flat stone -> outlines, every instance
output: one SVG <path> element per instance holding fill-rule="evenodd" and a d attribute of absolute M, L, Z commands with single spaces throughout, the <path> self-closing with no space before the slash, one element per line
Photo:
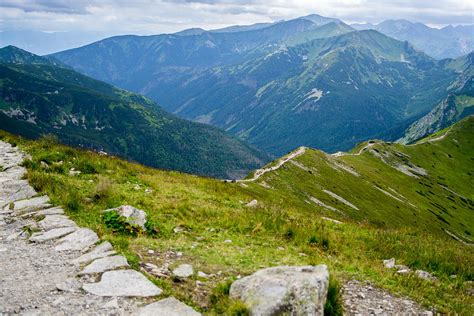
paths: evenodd
<path fill-rule="evenodd" d="M 116 253 L 113 249 L 112 245 L 108 242 L 106 241 L 97 246 L 92 250 L 89 252 L 82 255 L 76 259 L 71 262 L 76 263 L 84 263 L 92 261 L 96 259 L 103 258 L 112 255 L 116 254 Z"/>
<path fill-rule="evenodd" d="M 260 270 L 251 275 L 235 281 L 231 286 L 229 296 L 233 299 L 239 299 L 243 301 L 249 309 L 251 315 L 279 315 L 284 312 L 290 315 L 323 315 L 328 288 L 329 279 L 329 275 L 326 264 L 316 266 L 286 266 L 274 267 Z"/>
<path fill-rule="evenodd" d="M 9 204 L 17 200 L 21 200 L 31 198 L 37 194 L 35 190 L 29 185 L 27 180 L 13 180 L 6 178 L 2 178 L 0 181 L 0 208 L 6 210 L 4 209 L 9 209 Z M 4 172 L 0 174 L 4 175 Z"/>
<path fill-rule="evenodd" d="M 182 264 L 180 265 L 172 271 L 173 275 L 174 276 L 180 278 L 186 278 L 191 276 L 195 273 L 194 272 L 192 265 L 188 264 Z"/>
<path fill-rule="evenodd" d="M 123 267 L 130 267 L 125 257 L 119 255 L 115 255 L 117 256 L 107 257 L 101 258 L 94 261 L 85 267 L 79 274 L 80 275 L 90 274 L 97 273 L 101 273 L 110 270 L 112 270 Z"/>
<path fill-rule="evenodd" d="M 121 206 L 116 208 L 110 209 L 105 210 L 104 212 L 108 212 L 113 211 L 117 212 L 119 215 L 125 217 L 127 222 L 133 225 L 135 225 L 139 226 L 143 229 L 145 229 L 145 226 L 147 214 L 142 210 L 136 208 L 129 205 L 123 205 Z"/>
<path fill-rule="evenodd" d="M 14 202 L 14 206 L 13 210 L 16 211 L 25 209 L 30 208 L 40 207 L 43 205 L 48 203 L 50 199 L 47 195 L 36 197 L 30 199 L 17 201 L 18 202 Z"/>
<path fill-rule="evenodd" d="M 119 307 L 118 301 L 117 298 L 113 298 L 113 299 L 103 305 L 103 308 L 106 309 L 118 309 Z"/>
<path fill-rule="evenodd" d="M 157 302 L 148 305 L 140 309 L 138 313 L 141 316 L 156 316 L 160 315 L 167 316 L 200 316 L 201 314 L 197 312 L 192 308 L 173 297 L 168 297 L 170 298 L 163 299 Z"/>
<path fill-rule="evenodd" d="M 43 230 L 47 230 L 64 227 L 76 227 L 76 225 L 74 221 L 70 220 L 68 216 L 62 215 L 46 215 L 44 219 L 38 222 L 39 227 Z"/>
<path fill-rule="evenodd" d="M 90 283 L 82 285 L 84 290 L 89 293 L 100 296 L 115 296 L 138 297 L 144 297 L 157 296 L 161 294 L 162 290 L 156 286 L 142 274 L 134 270 L 118 270 L 116 271 L 108 271 L 103 274 L 101 280 L 96 283 Z"/>
<path fill-rule="evenodd" d="M 60 238 L 65 236 L 75 231 L 77 227 L 61 227 L 63 228 L 58 228 L 52 229 L 43 233 L 33 233 L 29 240 L 32 242 L 36 242 L 39 243 L 48 241 Z"/>
<path fill-rule="evenodd" d="M 56 288 L 61 291 L 70 292 L 76 292 L 80 291 L 82 284 L 75 278 L 69 278 L 57 284 L 56 283 Z"/>
<path fill-rule="evenodd" d="M 64 214 L 64 210 L 60 207 L 55 207 L 47 209 L 46 209 L 36 212 L 36 215 L 60 215 Z"/>
<path fill-rule="evenodd" d="M 99 240 L 97 234 L 91 230 L 86 228 L 79 228 L 74 232 L 62 238 L 58 241 L 58 245 L 55 248 L 56 251 L 79 251 L 88 248 L 93 245 Z"/>

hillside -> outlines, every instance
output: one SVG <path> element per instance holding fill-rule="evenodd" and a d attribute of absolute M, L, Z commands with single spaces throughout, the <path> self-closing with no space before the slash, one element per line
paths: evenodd
<path fill-rule="evenodd" d="M 413 48 L 409 43 L 396 40 L 373 30 L 357 31 L 338 20 L 316 16 L 309 16 L 283 22 L 246 29 L 234 28 L 227 32 L 200 31 L 175 35 L 166 34 L 146 37 L 132 36 L 114 37 L 79 48 L 58 53 L 53 56 L 77 70 L 93 77 L 142 94 L 160 102 L 166 110 L 185 118 L 219 127 L 271 154 L 279 156 L 302 145 L 328 151 L 348 150 L 365 139 L 380 137 L 389 140 L 399 139 L 408 126 L 431 110 L 447 96 L 446 90 L 456 78 L 455 70 L 445 67 L 445 62 L 440 62 Z"/>
<path fill-rule="evenodd" d="M 7 63 L 0 63 L 0 126 L 4 130 L 32 138 L 37 138 L 44 134 L 53 134 L 66 144 L 103 151 L 148 165 L 161 168 L 225 178 L 237 178 L 263 163 L 268 158 L 263 154 L 221 131 L 212 127 L 183 120 L 164 112 L 156 103 L 139 95 L 122 90 L 80 74 L 72 70 L 56 66 L 46 59 L 12 47 L 0 49 L 0 58 L 7 56 L 15 56 L 16 63 L 10 63 L 11 58 L 4 59 Z"/>
<path fill-rule="evenodd" d="M 457 78 L 448 88 L 448 95 L 435 107 L 427 114 L 416 121 L 407 128 L 404 136 L 399 141 L 403 143 L 409 143 L 429 135 L 449 126 L 463 118 L 474 113 L 474 52 L 470 54 L 448 62 L 446 67 L 455 70 L 457 74 Z"/>
<path fill-rule="evenodd" d="M 454 26 L 450 25 L 440 29 L 430 27 L 421 23 L 415 23 L 405 20 L 387 20 L 377 24 L 355 24 L 351 26 L 359 30 L 369 29 L 373 29 L 396 39 L 409 42 L 414 45 L 417 49 L 421 50 L 427 53 L 431 56 L 438 59 L 452 58 L 456 58 L 469 53 L 474 49 L 474 41 L 473 37 L 474 29 L 474 25 L 462 25 Z"/>
<path fill-rule="evenodd" d="M 31 155 L 31 161 L 27 161 L 28 179 L 35 189 L 50 196 L 53 203 L 64 205 L 66 213 L 80 225 L 95 230 L 101 239 L 110 241 L 119 252 L 125 255 L 134 268 L 147 272 L 152 280 L 164 290 L 163 296 L 172 295 L 208 315 L 243 310 L 241 303 L 230 300 L 227 294 L 231 281 L 265 267 L 279 265 L 327 264 L 333 280 L 343 284 L 352 279 L 370 282 L 395 294 L 405 296 L 441 313 L 473 314 L 472 281 L 474 273 L 471 263 L 474 259 L 472 234 L 474 230 L 473 151 L 474 116 L 470 116 L 450 128 L 410 146 L 374 141 L 359 144 L 352 152 L 330 155 L 317 150 L 302 148 L 237 182 L 220 181 L 149 168 L 89 152 L 73 150 L 44 139 L 33 142 L 2 133 L 1 139 L 19 146 Z M 124 204 L 132 205 L 147 212 L 156 230 L 156 235 L 128 235 L 106 225 L 102 210 Z M 413 273 L 401 274 L 384 267 L 382 260 L 392 258 L 413 270 L 421 269 L 432 273 L 437 279 L 433 281 L 419 279 Z M 179 281 L 173 279 L 168 270 L 182 263 L 192 264 L 195 270 L 208 274 Z M 150 264 L 167 268 L 157 271 L 149 268 Z M 73 168 L 82 173 L 72 176 L 69 171 Z"/>

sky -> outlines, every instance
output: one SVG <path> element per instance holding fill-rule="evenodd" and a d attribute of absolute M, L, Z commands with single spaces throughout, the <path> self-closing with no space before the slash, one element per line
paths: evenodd
<path fill-rule="evenodd" d="M 470 0 L 330 0 L 323 1 L 313 0 L 68 0 L 0 0 L 0 30 L 32 30 L 52 32 L 74 31 L 79 32 L 100 32 L 107 35 L 128 34 L 148 35 L 174 32 L 193 27 L 212 29 L 228 26 L 277 21 L 315 13 L 325 16 L 338 18 L 348 23 L 363 22 L 375 23 L 388 19 L 405 19 L 438 27 L 450 24 L 473 24 L 474 1 Z"/>

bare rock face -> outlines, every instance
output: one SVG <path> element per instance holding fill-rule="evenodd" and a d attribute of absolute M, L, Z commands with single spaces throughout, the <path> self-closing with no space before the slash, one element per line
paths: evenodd
<path fill-rule="evenodd" d="M 168 297 L 170 298 L 163 299 L 157 302 L 148 305 L 142 308 L 139 312 L 139 316 L 153 316 L 157 315 L 176 316 L 200 316 L 201 314 L 197 312 L 190 307 L 183 303 L 173 297 Z"/>
<path fill-rule="evenodd" d="M 230 292 L 230 297 L 234 299 L 240 299 L 246 304 L 250 311 L 251 315 L 281 315 L 282 313 L 293 315 L 323 315 L 328 288 L 329 278 L 329 273 L 326 265 L 320 265 L 316 266 L 286 266 L 274 267 L 260 270 L 253 274 L 236 281 L 231 285 Z"/>
<path fill-rule="evenodd" d="M 103 274 L 100 282 L 84 284 L 83 289 L 89 293 L 100 296 L 116 296 L 139 297 L 159 296 L 163 291 L 157 287 L 142 274 L 134 270 L 118 270 L 116 271 L 108 271 Z"/>
<path fill-rule="evenodd" d="M 120 216 L 122 216 L 126 218 L 128 223 L 134 225 L 140 226 L 143 229 L 145 229 L 145 226 L 147 215 L 144 211 L 136 208 L 129 205 L 122 205 L 122 206 L 115 208 L 106 210 L 103 212 L 108 212 L 113 211 L 117 212 Z"/>

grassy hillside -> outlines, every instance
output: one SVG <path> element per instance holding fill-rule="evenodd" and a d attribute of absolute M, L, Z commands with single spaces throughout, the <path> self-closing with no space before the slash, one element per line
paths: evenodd
<path fill-rule="evenodd" d="M 256 179 L 242 182 L 230 183 L 172 172 L 152 169 L 111 157 L 107 157 L 58 145 L 48 138 L 33 143 L 2 132 L 2 139 L 16 144 L 31 154 L 32 160 L 26 162 L 29 180 L 38 191 L 48 194 L 54 202 L 64 205 L 68 214 L 80 224 L 95 229 L 102 239 L 108 240 L 128 258 L 135 268 L 144 268 L 146 263 L 175 266 L 180 263 L 192 263 L 196 270 L 215 275 L 208 279 L 196 277 L 179 283 L 166 275 L 150 274 L 150 278 L 164 289 L 164 295 L 174 295 L 207 314 L 229 313 L 239 307 L 239 303 L 230 301 L 226 295 L 229 283 L 238 276 L 249 274 L 263 267 L 288 264 L 328 264 L 333 279 L 343 282 L 350 278 L 370 281 L 393 292 L 410 297 L 441 312 L 455 312 L 468 315 L 474 313 L 472 291 L 474 251 L 471 245 L 474 231 L 473 148 L 474 118 L 470 116 L 449 129 L 411 146 L 373 142 L 360 144 L 352 153 L 337 157 L 309 149 L 282 164 L 277 161 L 269 165 L 279 169 L 263 173 Z M 158 234 L 133 236 L 114 232 L 105 225 L 102 210 L 127 203 L 145 210 Z M 421 280 L 411 275 L 399 275 L 383 267 L 382 260 L 393 257 L 413 269 L 422 269 L 432 273 L 439 279 L 433 282 Z M 68 175 L 71 168 L 82 172 L 78 176 Z M 254 208 L 245 205 L 254 199 L 259 202 Z M 323 217 L 340 220 L 339 224 Z"/>
<path fill-rule="evenodd" d="M 44 134 L 55 134 L 64 143 L 75 146 L 100 150 L 151 166 L 223 178 L 237 178 L 243 176 L 250 170 L 261 165 L 267 160 L 267 156 L 237 139 L 216 128 L 183 120 L 165 112 L 155 103 L 144 97 L 112 86 L 80 74 L 72 70 L 54 65 L 47 59 L 40 63 L 43 58 L 15 48 L 9 47 L 0 50 L 0 125 L 2 129 L 31 138 L 36 138 Z M 10 55 L 16 56 L 16 63 L 11 63 Z M 2 57 L 6 58 L 2 64 Z"/>

